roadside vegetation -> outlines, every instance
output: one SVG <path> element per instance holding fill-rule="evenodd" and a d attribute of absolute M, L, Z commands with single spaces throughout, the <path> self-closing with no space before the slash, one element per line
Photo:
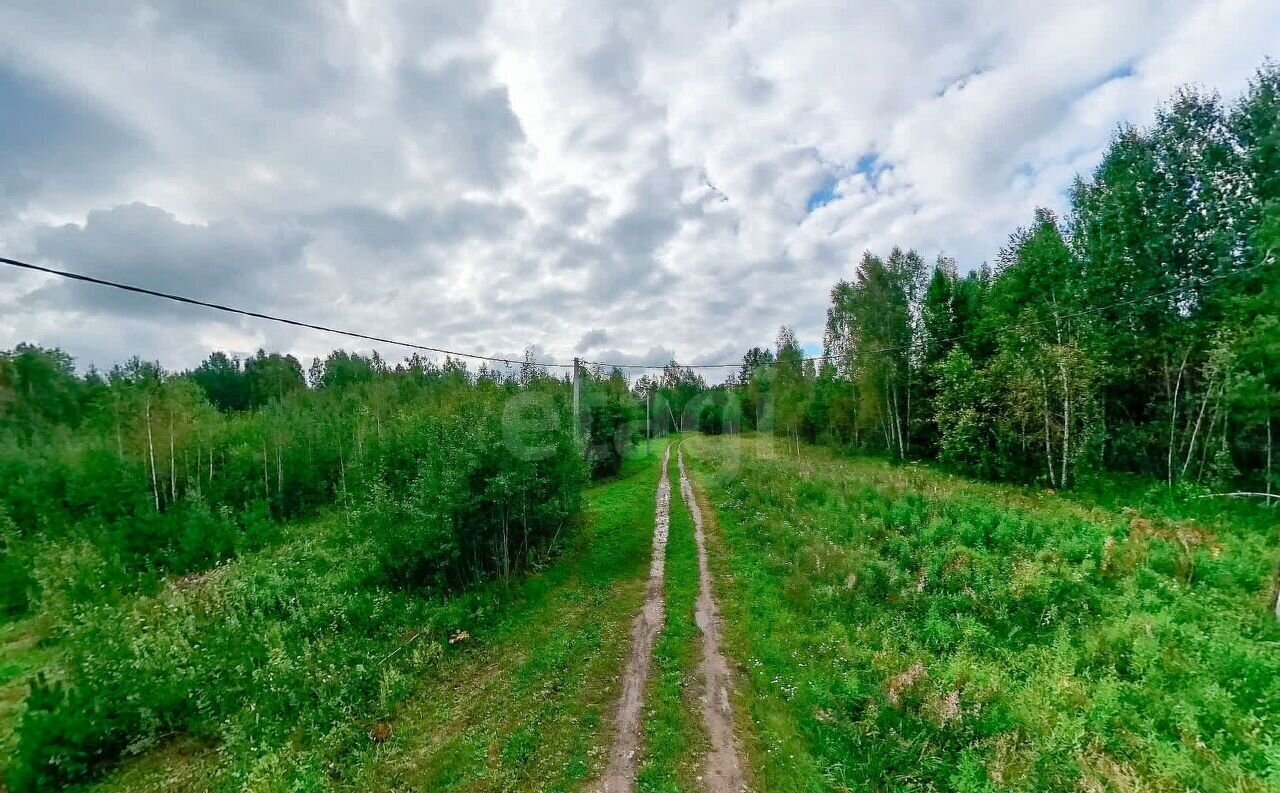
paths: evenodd
<path fill-rule="evenodd" d="M 582 520 L 560 562 L 510 588 L 494 584 L 491 625 L 473 631 L 454 661 L 446 660 L 388 715 L 395 737 L 378 746 L 366 741 L 353 770 L 337 788 L 360 791 L 374 789 L 450 791 L 511 790 L 572 792 L 599 775 L 603 766 L 610 711 L 618 695 L 619 673 L 630 643 L 629 626 L 643 599 L 654 523 L 654 498 L 665 443 L 654 443 L 651 457 L 641 448 L 625 462 L 619 476 L 587 490 Z"/>
<path fill-rule="evenodd" d="M 599 772 L 603 757 L 598 745 L 617 691 L 617 672 L 628 645 L 628 623 L 641 602 L 654 514 L 652 497 L 663 447 L 655 445 L 653 458 L 640 451 L 626 462 L 618 477 L 585 490 L 583 513 L 558 562 L 520 580 L 490 582 L 456 605 L 460 626 L 426 652 L 427 664 L 400 668 L 398 698 L 381 702 L 337 744 L 337 753 L 312 757 L 284 754 L 290 761 L 317 764 L 325 773 L 309 780 L 285 766 L 274 781 L 256 778 L 254 789 L 366 790 L 371 789 L 463 791 L 497 790 L 572 791 Z M 203 791 L 233 787 L 221 754 L 186 742 L 174 742 L 129 763 L 102 783 L 103 791 Z M 414 652 L 421 638 L 401 652 Z"/>
<path fill-rule="evenodd" d="M 443 370 L 412 360 L 393 370 L 375 360 L 338 352 L 313 368 L 311 387 L 300 385 L 301 369 L 282 356 L 260 356 L 252 367 L 232 366 L 243 386 L 270 364 L 277 390 L 266 404 L 221 412 L 201 372 L 173 376 L 136 361 L 109 374 L 79 376 L 57 352 L 24 346 L 0 358 L 12 388 L 0 452 L 0 500 L 8 612 L 25 638 L 5 646 L 6 783 L 12 791 L 39 790 L 94 779 L 119 760 L 176 738 L 219 748 L 230 782 L 267 790 L 290 779 L 315 787 L 331 775 L 332 763 L 429 669 L 483 609 L 484 583 L 543 565 L 575 520 L 589 475 L 615 472 L 632 432 L 624 409 L 594 421 L 614 428 L 584 456 L 572 435 L 567 383 L 532 368 L 505 379 L 450 363 Z M 585 378 L 590 408 L 611 403 L 608 382 Z"/>
<path fill-rule="evenodd" d="M 1269 600 L 1277 540 L 1274 512 L 1245 504 L 1229 510 L 1204 502 L 1175 502 L 1159 487 L 1109 497 L 1131 506 L 1118 511 L 1089 497 L 1070 498 L 1040 490 L 978 484 L 932 469 L 844 457 L 817 448 L 794 449 L 784 438 L 696 438 L 684 444 L 720 516 L 730 591 L 724 599 L 728 650 L 742 668 L 742 697 L 760 740 L 747 743 L 760 789 L 775 791 L 891 789 L 977 790 L 1272 790 L 1280 779 L 1280 755 L 1272 738 L 1280 727 L 1280 630 Z"/>

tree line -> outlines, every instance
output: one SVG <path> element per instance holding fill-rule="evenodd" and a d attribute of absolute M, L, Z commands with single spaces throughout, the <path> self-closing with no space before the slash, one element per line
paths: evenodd
<path fill-rule="evenodd" d="M 638 437 L 637 402 L 620 372 L 582 372 L 583 434 L 574 438 L 569 377 L 555 377 L 531 360 L 511 372 L 469 367 L 454 358 L 439 364 L 415 355 L 391 366 L 379 356 L 336 350 L 304 371 L 294 356 L 261 352 L 242 360 L 217 351 L 190 372 L 166 372 L 159 364 L 135 358 L 106 371 L 77 372 L 73 359 L 60 350 L 22 344 L 0 356 L 0 612 L 20 614 L 43 597 L 61 597 L 82 574 L 59 576 L 48 556 L 74 544 L 92 556 L 115 588 L 133 589 L 150 579 L 196 572 L 276 541 L 285 523 L 334 507 L 362 516 L 383 547 L 388 581 L 451 588 L 491 574 L 509 574 L 573 515 L 584 482 L 617 471 L 626 448 Z"/>
<path fill-rule="evenodd" d="M 965 471 L 994 479 L 1070 487 L 1086 472 L 1102 468 L 1159 478 L 1172 487 L 1187 483 L 1275 494 L 1274 423 L 1280 398 L 1280 67 L 1270 61 L 1259 70 L 1242 97 L 1231 103 L 1201 88 L 1183 88 L 1158 110 L 1151 126 L 1119 128 L 1092 176 L 1075 180 L 1065 215 L 1039 208 L 1026 226 L 1014 231 L 993 261 L 963 275 L 947 256 L 928 263 L 914 249 L 864 254 L 853 276 L 834 285 L 826 320 L 823 355 L 806 358 L 793 333 L 784 327 L 773 350 L 753 349 L 729 384 L 740 396 L 742 424 L 903 459 L 936 459 Z"/>

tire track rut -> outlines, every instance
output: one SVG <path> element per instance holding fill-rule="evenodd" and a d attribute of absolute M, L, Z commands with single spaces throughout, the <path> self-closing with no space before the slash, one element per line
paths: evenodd
<path fill-rule="evenodd" d="M 732 684 L 731 671 L 722 651 L 722 622 L 712 590 L 703 520 L 688 474 L 682 451 L 678 450 L 681 494 L 694 522 L 699 572 L 699 594 L 696 602 L 695 619 L 702 634 L 702 657 L 699 665 L 703 681 L 702 710 L 711 748 L 704 762 L 702 781 L 706 789 L 713 793 L 737 793 L 744 789 L 743 766 L 734 731 L 734 720 L 731 700 Z"/>
<path fill-rule="evenodd" d="M 644 702 L 651 670 L 654 647 L 665 623 L 665 559 L 669 528 L 671 486 L 668 471 L 670 452 L 669 445 L 663 455 L 661 473 L 656 496 L 655 521 L 651 566 L 644 605 L 631 625 L 632 650 L 625 669 L 615 719 L 616 733 L 599 789 L 605 793 L 629 793 L 634 789 L 640 743 Z"/>

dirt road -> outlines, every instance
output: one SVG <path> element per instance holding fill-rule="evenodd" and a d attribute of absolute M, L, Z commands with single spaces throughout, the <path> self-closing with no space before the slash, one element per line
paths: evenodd
<path fill-rule="evenodd" d="M 744 788 L 743 766 L 734 733 L 731 699 L 732 683 L 731 672 L 722 651 L 722 622 L 712 590 L 703 520 L 686 468 L 681 450 L 678 457 L 682 498 L 689 509 L 694 523 L 700 582 L 695 614 L 696 623 L 702 633 L 702 654 L 700 670 L 703 681 L 702 710 L 711 747 L 704 763 L 702 782 L 710 793 L 736 793 Z"/>
<path fill-rule="evenodd" d="M 605 793 L 628 793 L 634 789 L 641 732 L 644 701 L 649 678 L 654 646 L 663 628 L 665 617 L 665 597 L 664 580 L 666 547 L 668 539 L 671 489 L 668 471 L 670 452 L 669 446 L 663 456 L 661 474 L 656 497 L 655 524 L 650 572 L 644 605 L 631 626 L 632 650 L 625 668 L 621 692 L 614 721 L 616 733 L 600 788 Z"/>

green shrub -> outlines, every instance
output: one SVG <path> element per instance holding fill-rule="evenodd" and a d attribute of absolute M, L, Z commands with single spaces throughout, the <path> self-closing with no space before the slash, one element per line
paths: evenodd
<path fill-rule="evenodd" d="M 27 612 L 30 606 L 35 582 L 30 570 L 26 564 L 11 553 L 0 553 L 0 615 L 9 618 L 19 617 Z"/>
<path fill-rule="evenodd" d="M 6 776 L 13 791 L 50 789 L 87 780 L 111 765 L 128 748 L 145 748 L 169 733 L 185 733 L 239 747 L 280 746 L 299 732 L 341 744 L 385 695 L 388 668 L 379 663 L 407 632 L 428 632 L 424 647 L 446 641 L 445 630 L 458 624 L 470 608 L 467 588 L 487 577 L 512 573 L 556 534 L 577 510 L 587 473 L 567 421 L 530 430 L 539 436 L 514 452 L 502 440 L 506 391 L 476 388 L 446 402 L 415 406 L 386 419 L 381 442 L 368 441 L 363 460 L 347 469 L 351 511 L 308 525 L 284 529 L 284 542 L 203 575 L 171 579 L 144 597 L 110 597 L 115 568 L 96 544 L 84 540 L 60 546 L 44 560 L 42 582 L 62 594 L 66 687 L 38 682 L 18 732 L 18 749 Z M 237 525 L 228 511 L 194 497 L 166 515 L 182 514 L 181 532 L 175 538 L 158 538 L 149 525 L 133 536 L 149 536 L 164 549 L 169 570 L 196 570 L 231 556 L 238 542 L 253 546 L 268 522 L 262 506 L 250 509 Z M 413 665 L 438 655 L 424 652 L 397 655 L 394 663 Z M 519 450 L 533 446 L 550 452 L 529 460 Z"/>
<path fill-rule="evenodd" d="M 697 425 L 700 432 L 710 435 L 718 435 L 723 433 L 725 429 L 725 408 L 721 405 L 710 402 L 702 407 L 698 415 Z"/>
<path fill-rule="evenodd" d="M 70 780 L 86 778 L 100 763 L 124 751 L 131 735 L 138 734 L 143 712 L 114 697 L 126 697 L 133 693 L 128 688 L 111 691 L 70 688 L 60 681 L 50 682 L 42 671 L 31 681 L 18 744 L 5 778 L 8 788 L 15 793 L 61 789 Z"/>
<path fill-rule="evenodd" d="M 356 513 L 363 530 L 378 538 L 376 545 L 378 561 L 383 575 L 391 584 L 401 587 L 419 586 L 442 589 L 447 583 L 447 575 L 459 559 L 459 550 L 451 523 L 453 516 L 443 512 L 433 512 L 422 508 L 421 500 L 408 495 L 400 497 L 392 493 L 382 481 L 375 481 L 370 485 L 365 505 Z M 418 479 L 413 489 L 436 494 L 440 492 L 424 481 Z"/>
<path fill-rule="evenodd" d="M 16 528 L 2 507 L 0 507 L 0 616 L 15 617 L 22 615 L 28 610 L 36 584 L 31 568 L 31 562 L 21 546 Z"/>
<path fill-rule="evenodd" d="M 593 480 L 615 475 L 620 471 L 626 452 L 637 440 L 638 408 L 626 387 L 625 380 L 620 383 L 613 379 L 602 382 L 602 392 L 593 394 L 584 408 L 587 412 L 587 430 L 590 443 L 586 451 L 588 464 Z"/>
<path fill-rule="evenodd" d="M 266 501 L 259 499 L 251 502 L 235 517 L 230 508 L 224 505 L 218 508 L 228 518 L 237 517 L 240 530 L 235 535 L 235 555 L 240 556 L 275 544 L 282 536 L 282 525 L 271 518 L 270 506 Z"/>
<path fill-rule="evenodd" d="M 212 509 L 198 495 L 191 498 L 182 508 L 181 532 L 169 567 L 176 572 L 183 572 L 206 569 L 216 563 L 231 558 L 234 553 L 238 528 L 227 508 Z"/>

